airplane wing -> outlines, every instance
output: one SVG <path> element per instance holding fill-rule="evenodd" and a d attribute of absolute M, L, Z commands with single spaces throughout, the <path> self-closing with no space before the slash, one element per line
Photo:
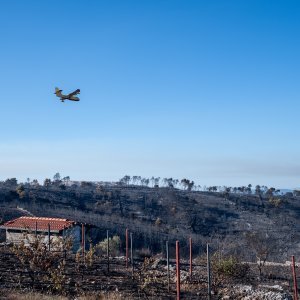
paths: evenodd
<path fill-rule="evenodd" d="M 76 90 L 68 95 L 69 98 L 70 96 L 70 98 L 78 94 L 80 94 L 80 89 L 76 89 Z"/>

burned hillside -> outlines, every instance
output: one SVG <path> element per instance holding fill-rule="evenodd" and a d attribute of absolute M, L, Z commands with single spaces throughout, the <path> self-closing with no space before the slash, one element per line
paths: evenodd
<path fill-rule="evenodd" d="M 153 187 L 118 184 L 97 184 L 89 182 L 81 182 L 81 184 L 58 185 L 54 184 L 45 185 L 21 184 L 2 182 L 0 186 L 0 203 L 1 207 L 0 216 L 2 223 L 14 217 L 30 213 L 37 216 L 49 216 L 66 218 L 94 225 L 99 229 L 94 229 L 91 233 L 93 241 L 101 239 L 106 229 L 116 234 L 124 235 L 125 227 L 134 232 L 136 247 L 149 249 L 154 252 L 160 252 L 166 240 L 174 241 L 179 239 L 184 245 L 191 236 L 200 250 L 206 242 L 213 242 L 219 245 L 226 243 L 225 252 L 240 253 L 244 248 L 247 239 L 246 235 L 250 232 L 262 232 L 268 236 L 272 236 L 274 245 L 278 250 L 276 254 L 277 260 L 285 260 L 292 253 L 296 255 L 300 250 L 298 246 L 300 238 L 298 232 L 300 211 L 299 196 L 291 194 L 283 195 L 253 194 L 242 192 L 234 192 L 196 191 L 182 190 L 172 187 Z"/>

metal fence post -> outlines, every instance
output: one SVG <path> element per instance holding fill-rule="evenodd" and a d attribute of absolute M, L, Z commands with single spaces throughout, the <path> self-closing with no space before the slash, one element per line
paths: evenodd
<path fill-rule="evenodd" d="M 189 271 L 190 275 L 190 279 L 192 282 L 192 238 L 189 238 L 189 243 L 190 257 L 190 269 Z"/>
<path fill-rule="evenodd" d="M 85 264 L 85 227 L 83 223 L 82 224 L 82 253 L 83 261 Z"/>
<path fill-rule="evenodd" d="M 167 240 L 166 243 L 166 251 L 167 267 L 167 275 L 168 289 L 168 293 L 170 290 L 170 279 L 169 264 L 169 245 Z"/>
<path fill-rule="evenodd" d="M 131 247 L 130 252 L 131 250 L 131 258 L 132 272 L 132 278 L 134 273 L 134 268 L 133 253 L 133 235 L 134 234 L 130 233 L 130 239 Z"/>
<path fill-rule="evenodd" d="M 180 260 L 179 245 L 179 241 L 176 241 L 176 274 L 177 280 L 176 284 L 177 288 L 177 298 L 175 299 L 180 300 Z"/>
<path fill-rule="evenodd" d="M 207 244 L 207 273 L 208 289 L 208 300 L 212 299 L 211 298 L 211 278 L 210 261 L 210 257 L 209 244 Z"/>
<path fill-rule="evenodd" d="M 293 293 L 294 295 L 293 296 L 294 300 L 298 300 L 298 294 L 297 279 L 295 265 L 295 258 L 293 254 L 292 259 L 292 265 L 293 279 L 294 293 Z"/>
<path fill-rule="evenodd" d="M 128 230 L 126 227 L 125 236 L 125 240 L 126 246 L 125 244 L 126 250 L 125 250 L 126 252 L 126 268 L 128 268 Z"/>
<path fill-rule="evenodd" d="M 110 264 L 109 259 L 109 230 L 107 230 L 107 272 L 109 272 L 109 262 Z"/>

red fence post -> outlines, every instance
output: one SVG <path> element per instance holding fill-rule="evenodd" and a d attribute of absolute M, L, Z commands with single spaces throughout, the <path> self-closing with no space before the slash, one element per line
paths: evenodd
<path fill-rule="evenodd" d="M 179 241 L 176 241 L 176 274 L 177 280 L 176 284 L 177 288 L 177 300 L 180 300 L 180 260 L 179 245 Z"/>
<path fill-rule="evenodd" d="M 190 280 L 192 280 L 192 238 L 189 238 L 190 253 Z"/>
<path fill-rule="evenodd" d="M 66 249 L 65 245 L 66 239 L 66 234 L 65 229 L 66 231 L 65 224 L 63 227 L 63 244 L 64 258 L 66 261 Z"/>
<path fill-rule="evenodd" d="M 125 236 L 126 244 L 126 268 L 128 268 L 128 229 L 126 228 Z"/>
<path fill-rule="evenodd" d="M 292 268 L 293 276 L 294 290 L 294 294 L 293 292 L 294 296 L 294 300 L 298 300 L 298 294 L 297 279 L 295 265 L 295 258 L 296 257 L 292 256 Z"/>

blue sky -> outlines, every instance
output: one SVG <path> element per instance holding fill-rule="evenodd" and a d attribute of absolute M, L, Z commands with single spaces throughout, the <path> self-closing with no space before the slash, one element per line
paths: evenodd
<path fill-rule="evenodd" d="M 14 0 L 1 2 L 0 19 L 0 85 L 1 89 L 0 130 L 0 181 L 8 177 L 44 179 L 58 172 L 75 180 L 116 180 L 127 174 L 132 175 L 189 178 L 202 185 L 229 185 L 258 184 L 271 185 L 281 188 L 294 188 L 300 185 L 299 93 L 300 65 L 300 1 L 181 1 L 177 0 L 113 1 L 20 1 Z M 53 94 L 55 85 L 67 92 L 81 88 L 81 101 L 60 103 Z"/>

